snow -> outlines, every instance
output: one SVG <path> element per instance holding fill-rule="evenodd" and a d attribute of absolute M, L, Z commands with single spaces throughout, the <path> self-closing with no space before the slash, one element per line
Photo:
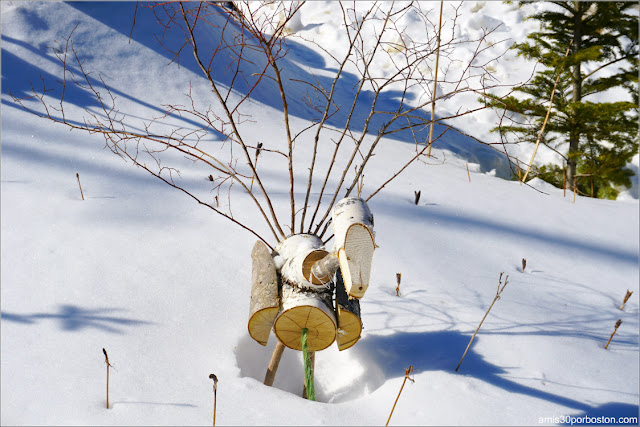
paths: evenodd
<path fill-rule="evenodd" d="M 285 350 L 273 388 L 262 385 L 275 337 L 263 348 L 249 337 L 247 327 L 251 277 L 250 254 L 256 237 L 107 151 L 101 137 L 68 130 L 17 109 L 6 90 L 25 97 L 29 82 L 60 75 L 51 47 L 65 38 L 77 23 L 74 46 L 86 55 L 86 66 L 103 74 L 126 111 L 138 122 L 160 115 L 162 104 L 183 102 L 190 81 L 198 100 L 207 103 L 208 83 L 186 64 L 176 67 L 145 31 L 154 24 L 139 17 L 138 33 L 128 42 L 134 3 L 2 2 L 1 267 L 1 425 L 210 425 L 214 404 L 210 372 L 218 376 L 217 421 L 219 425 L 378 425 L 386 422 L 409 365 L 416 370 L 403 389 L 389 424 L 403 425 L 532 425 L 561 423 L 565 417 L 638 417 L 639 214 L 637 182 L 616 201 L 575 198 L 536 179 L 527 186 L 500 178 L 503 159 L 453 134 L 434 150 L 439 162 L 415 163 L 368 203 L 375 217 L 376 245 L 370 287 L 361 302 L 364 329 L 361 341 L 342 353 L 334 346 L 316 354 L 316 403 L 302 399 L 303 370 L 300 352 Z M 474 38 L 482 25 L 505 24 L 497 39 L 523 40 L 531 26 L 520 9 L 498 2 L 465 2 L 460 7 L 460 29 Z M 334 21 L 336 2 L 308 2 L 290 30 L 306 37 L 322 37 L 326 46 L 342 46 Z M 391 138 L 380 145 L 362 191 L 372 191 L 416 152 L 413 144 Z M 258 142 L 284 140 L 277 107 L 265 91 L 245 107 L 257 123 L 245 125 L 247 134 Z M 288 172 L 279 163 L 260 163 L 283 219 L 288 209 Z M 322 77 L 326 55 L 301 42 L 292 52 L 291 74 L 312 70 Z M 490 142 L 496 114 L 488 111 L 456 121 L 456 125 Z M 510 53 L 502 58 L 497 72 L 505 82 L 527 79 L 533 67 Z M 510 282 L 484 322 L 458 372 L 454 369 L 494 297 L 501 271 Z M 183 161 L 181 178 L 207 189 L 207 175 Z M 105 409 L 104 347 L 114 368 L 110 373 L 110 410 Z M 234 213 L 253 212 L 250 199 L 236 196 L 232 206 Z M 69 94 L 77 111 L 91 100 L 79 90 Z M 528 160 L 532 147 L 515 146 L 512 154 Z M 455 96 L 437 108 L 450 109 L 466 99 Z M 619 318 L 623 321 L 607 350 L 603 348 Z M 303 128 L 309 121 L 304 115 L 291 118 L 294 127 Z M 433 22 L 440 3 L 425 3 Z M 618 310 L 627 289 L 635 291 L 623 310 Z M 396 272 L 403 273 L 399 297 L 395 296 Z M 328 163 L 331 148 L 321 147 L 319 155 Z M 310 152 L 303 140 L 298 145 L 302 158 Z M 423 192 L 419 205 L 412 204 L 416 190 Z M 173 119 L 172 125 L 191 126 L 186 120 Z M 304 194 L 301 186 L 295 200 L 302 206 Z M 306 172 L 300 167 L 295 178 L 302 182 Z M 85 200 L 80 199 L 78 172 Z M 461 47 L 460 57 L 471 54 Z"/>

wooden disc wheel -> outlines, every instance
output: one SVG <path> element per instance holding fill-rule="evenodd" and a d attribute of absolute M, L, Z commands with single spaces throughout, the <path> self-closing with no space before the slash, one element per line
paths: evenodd
<path fill-rule="evenodd" d="M 248 324 L 249 335 L 260 344 L 266 346 L 272 328 L 276 317 L 279 311 L 279 307 L 268 307 L 260 310 L 251 315 Z"/>
<path fill-rule="evenodd" d="M 339 328 L 337 332 L 337 343 L 340 351 L 350 348 L 352 346 L 360 339 L 362 330 L 362 323 L 360 318 L 355 314 L 349 311 L 339 308 L 338 309 L 338 320 Z"/>
<path fill-rule="evenodd" d="M 307 339 L 308 351 L 320 351 L 325 349 L 331 345 L 336 339 L 336 324 L 332 316 L 321 308 L 311 305 L 299 305 L 286 310 L 282 313 L 275 322 L 274 329 L 276 335 L 283 344 L 292 349 L 302 351 L 301 341 L 302 329 L 308 328 L 308 337 Z"/>

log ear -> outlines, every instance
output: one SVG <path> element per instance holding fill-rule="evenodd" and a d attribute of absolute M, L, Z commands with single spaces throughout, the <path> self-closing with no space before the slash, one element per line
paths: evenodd
<path fill-rule="evenodd" d="M 249 315 L 248 328 L 250 336 L 260 344 L 266 346 L 274 323 L 280 309 L 279 285 L 277 271 L 272 257 L 266 245 L 261 241 L 257 241 L 252 251 L 252 281 L 250 311 Z"/>

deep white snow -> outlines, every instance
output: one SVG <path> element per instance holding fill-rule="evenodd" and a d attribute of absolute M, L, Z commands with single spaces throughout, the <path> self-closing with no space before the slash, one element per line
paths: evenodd
<path fill-rule="evenodd" d="M 161 115 L 163 103 L 184 103 L 190 82 L 200 101 L 210 93 L 206 81 L 190 66 L 171 64 L 150 33 L 154 21 L 141 14 L 129 43 L 134 3 L 78 3 L 2 1 L 1 272 L 1 425 L 210 425 L 214 406 L 211 373 L 217 375 L 217 425 L 384 425 L 410 365 L 415 369 L 397 402 L 390 425 L 529 425 L 603 421 L 639 422 L 617 417 L 638 417 L 639 246 L 637 182 L 616 201 L 575 198 L 536 179 L 527 186 L 500 178 L 504 164 L 499 154 L 452 134 L 434 150 L 438 161 L 417 162 L 368 203 L 375 217 L 376 244 L 370 287 L 361 302 L 364 330 L 360 342 L 342 353 L 334 345 L 316 355 L 316 402 L 301 399 L 303 372 L 301 353 L 286 349 L 273 388 L 262 385 L 275 337 L 263 348 L 249 337 L 247 329 L 254 236 L 109 152 L 100 135 L 89 135 L 37 118 L 16 107 L 6 90 L 22 98 L 30 93 L 29 80 L 36 86 L 61 74 L 51 47 L 74 31 L 74 43 L 89 69 L 101 73 L 134 123 Z M 459 31 L 472 33 L 502 24 L 498 37 L 521 41 L 534 23 L 522 20 L 525 11 L 495 1 L 462 3 Z M 335 2 L 309 2 L 290 30 L 339 50 L 342 43 L 335 23 Z M 381 144 L 365 178 L 364 193 L 373 190 L 416 152 L 413 143 L 389 138 Z M 245 133 L 257 141 L 283 141 L 281 115 L 266 91 L 245 107 L 255 122 L 246 124 Z M 329 75 L 323 54 L 300 41 L 291 54 L 288 71 Z M 282 163 L 264 161 L 260 166 L 284 219 L 288 208 L 288 173 Z M 497 65 L 498 77 L 512 83 L 526 79 L 534 67 L 508 52 Z M 455 124 L 490 143 L 496 113 L 486 111 Z M 509 282 L 485 321 L 458 372 L 454 371 L 471 337 L 493 299 L 501 271 Z M 182 178 L 207 190 L 207 172 L 181 163 Z M 105 409 L 105 347 L 115 368 L 110 374 L 110 410 Z M 70 89 L 71 113 L 92 102 L 85 92 Z M 253 213 L 249 198 L 236 194 L 231 205 L 236 214 Z M 477 101 L 454 97 L 437 107 L 455 111 L 456 103 Z M 512 154 L 528 161 L 532 147 L 514 146 Z M 294 113 L 293 127 L 306 127 L 308 118 Z M 607 350 L 603 349 L 618 319 L 623 321 Z M 627 289 L 635 291 L 622 312 L 619 308 Z M 309 140 L 296 145 L 303 157 L 309 154 Z M 328 162 L 331 147 L 320 147 L 321 161 Z M 395 294 L 397 272 L 403 273 L 399 298 Z M 266 234 L 259 218 L 244 217 Z M 307 166 L 300 166 L 295 177 L 303 181 Z M 416 190 L 423 192 L 418 206 L 412 204 Z M 188 127 L 194 124 L 174 118 L 172 124 Z M 81 198 L 75 173 L 79 173 L 85 200 Z M 436 15 L 439 2 L 425 3 Z M 551 153 L 541 150 L 540 161 L 548 160 Z M 301 186 L 296 201 L 301 206 L 304 194 Z M 460 58 L 471 53 L 460 48 Z"/>

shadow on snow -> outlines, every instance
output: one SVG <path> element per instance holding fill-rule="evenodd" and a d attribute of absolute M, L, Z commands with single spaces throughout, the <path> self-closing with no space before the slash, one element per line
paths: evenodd
<path fill-rule="evenodd" d="M 20 314 L 3 311 L 0 317 L 2 321 L 6 321 L 25 324 L 35 324 L 42 320 L 51 320 L 58 321 L 61 330 L 69 332 L 73 332 L 88 328 L 94 328 L 105 332 L 121 334 L 124 327 L 136 326 L 152 324 L 152 322 L 144 321 L 115 315 L 111 314 L 122 310 L 123 309 L 108 308 L 90 309 L 86 309 L 73 305 L 60 305 L 57 313 L 42 313 Z"/>
<path fill-rule="evenodd" d="M 279 62 L 288 95 L 289 110 L 294 116 L 311 121 L 320 119 L 320 113 L 306 104 L 307 85 L 290 79 L 314 82 L 328 91 L 332 82 L 332 77 L 313 74 L 313 68 L 336 73 L 319 54 L 300 43 L 287 39 L 286 43 L 287 55 Z M 133 40 L 170 60 L 174 59 L 172 54 L 160 46 L 156 37 L 160 35 L 161 29 L 151 11 L 143 6 L 138 8 L 135 26 L 131 32 L 136 4 L 129 2 L 68 2 L 64 7 L 72 7 L 127 37 L 131 34 Z M 506 157 L 493 149 L 465 136 L 448 131 L 433 147 L 450 150 L 469 162 L 479 164 L 483 173 L 496 168 L 499 176 L 509 176 Z M 30 93 L 30 80 L 38 88 L 41 74 L 50 88 L 57 82 L 55 77 L 42 72 L 14 55 L 3 50 L 2 66 L 3 86 L 11 90 L 18 96 Z M 340 110 L 328 121 L 328 125 L 340 128 L 346 123 L 350 106 L 354 98 L 354 88 L 360 80 L 357 76 L 344 72 L 338 82 L 335 93 L 335 102 Z M 243 78 L 235 80 L 234 89 L 242 95 L 246 94 L 256 78 L 253 74 L 259 73 L 267 64 L 258 54 L 250 53 L 250 62 L 245 63 L 240 71 Z M 263 79 L 258 87 L 252 94 L 252 99 L 280 110 L 282 105 L 278 86 L 270 79 Z M 231 24 L 232 29 L 223 34 L 222 27 L 207 26 L 206 34 L 196 27 L 201 52 L 212 51 L 223 37 L 232 37 L 231 31 L 240 31 L 237 25 Z M 373 92 L 364 89 L 359 98 L 350 127 L 355 131 L 362 131 L 374 97 Z M 229 87 L 234 76 L 229 70 L 230 58 L 223 54 L 214 60 L 212 77 L 218 84 Z M 428 125 L 391 134 L 390 138 L 414 143 L 414 133 L 419 141 L 427 141 Z M 399 107 L 401 92 L 387 91 L 381 94 L 376 105 L 376 109 L 392 111 Z M 92 96 L 77 88 L 65 94 L 65 100 L 84 108 L 93 104 Z M 186 49 L 177 57 L 177 63 L 201 76 L 201 71 L 195 61 L 191 52 Z M 50 61 L 58 61 L 41 48 L 31 46 L 24 42 L 3 36 L 3 43 L 17 44 Z M 174 27 L 164 35 L 164 40 L 176 49 L 183 43 L 183 35 Z M 38 15 L 38 11 L 29 11 L 22 16 L 35 30 L 47 25 Z M 369 133 L 376 134 L 386 121 L 386 115 L 376 113 L 370 122 Z M 137 102 L 156 111 L 160 109 L 112 88 L 114 94 Z M 426 112 L 418 111 L 420 123 L 428 123 Z M 435 125 L 434 135 L 438 135 L 446 129 L 443 125 Z M 82 51 L 81 38 L 78 42 L 81 58 L 94 53 Z M 220 24 L 224 24 L 225 18 L 221 16 L 216 18 Z M 189 125 L 198 125 L 188 120 L 183 119 Z M 405 126 L 404 121 L 395 127 Z"/>

